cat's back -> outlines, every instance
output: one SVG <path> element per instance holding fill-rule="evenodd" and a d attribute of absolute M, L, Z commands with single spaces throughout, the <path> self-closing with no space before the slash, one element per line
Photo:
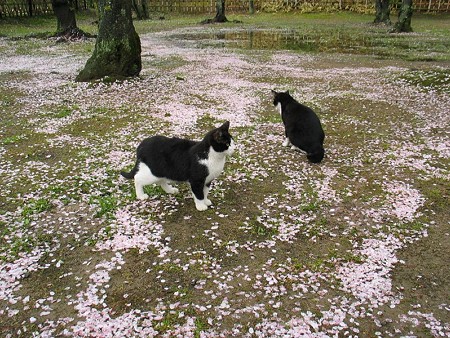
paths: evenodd
<path fill-rule="evenodd" d="M 317 115 L 311 108 L 296 101 L 292 99 L 292 101 L 288 103 L 283 111 L 284 118 L 288 121 L 292 123 L 306 123 L 311 125 L 315 125 L 320 126 L 320 121 Z"/>
<path fill-rule="evenodd" d="M 322 125 L 318 116 L 311 108 L 294 100 L 290 104 L 285 107 L 285 111 L 283 115 L 283 120 L 288 134 L 291 139 L 298 138 L 303 138 L 309 142 L 315 143 L 316 142 L 323 144 L 325 135 Z"/>
<path fill-rule="evenodd" d="M 168 137 L 161 135 L 157 135 L 155 136 L 149 137 L 143 140 L 137 149 L 138 156 L 143 155 L 150 152 L 163 153 L 172 153 L 175 151 L 187 151 L 193 146 L 197 143 L 197 142 L 176 137 Z"/>
<path fill-rule="evenodd" d="M 199 142 L 173 137 L 170 138 L 162 135 L 158 135 L 144 139 L 139 146 L 137 150 L 137 155 L 138 159 L 146 164 L 150 169 L 153 175 L 160 177 L 164 177 L 171 180 L 178 181 L 184 181 L 188 178 L 191 165 L 190 149 Z"/>
<path fill-rule="evenodd" d="M 189 159 L 185 158 L 189 151 L 198 142 L 174 137 L 168 137 L 160 135 L 156 135 L 143 140 L 137 149 L 137 156 L 147 164 L 155 165 L 159 162 L 171 163 L 175 161 L 181 161 L 185 162 Z"/>

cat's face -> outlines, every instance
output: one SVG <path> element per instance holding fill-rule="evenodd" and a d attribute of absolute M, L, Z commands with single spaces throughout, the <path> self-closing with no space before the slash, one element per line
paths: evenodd
<path fill-rule="evenodd" d="M 216 152 L 224 152 L 228 155 L 231 155 L 234 151 L 234 142 L 232 137 L 229 131 L 229 121 L 226 121 L 223 125 L 218 128 L 214 129 L 211 133 L 211 145 Z"/>
<path fill-rule="evenodd" d="M 277 92 L 274 90 L 272 90 L 273 100 L 273 104 L 274 106 L 278 106 L 281 103 L 287 99 L 291 97 L 289 93 L 289 91 L 283 92 Z"/>

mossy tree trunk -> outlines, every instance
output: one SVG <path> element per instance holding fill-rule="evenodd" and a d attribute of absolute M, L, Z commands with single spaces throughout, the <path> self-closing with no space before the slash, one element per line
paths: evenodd
<path fill-rule="evenodd" d="M 376 12 L 375 16 L 374 23 L 379 24 L 381 23 L 389 25 L 391 24 L 390 15 L 390 5 L 389 0 L 376 0 L 375 3 L 375 8 Z"/>
<path fill-rule="evenodd" d="M 396 32 L 412 32 L 411 21 L 412 16 L 413 12 L 412 7 L 412 0 L 403 0 L 398 14 L 398 20 L 394 27 L 393 31 Z"/>
<path fill-rule="evenodd" d="M 142 67 L 141 58 L 141 46 L 139 37 L 135 30 L 132 20 L 131 1 L 127 0 L 98 0 L 100 17 L 99 30 L 93 54 L 87 62 L 84 68 L 77 76 L 76 81 L 89 81 L 99 79 L 107 76 L 113 79 L 121 79 L 139 75 Z"/>

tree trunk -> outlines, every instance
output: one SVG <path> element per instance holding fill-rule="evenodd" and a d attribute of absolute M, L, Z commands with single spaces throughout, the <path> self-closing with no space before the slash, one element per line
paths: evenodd
<path fill-rule="evenodd" d="M 393 31 L 396 32 L 412 32 L 411 21 L 412 16 L 413 12 L 412 7 L 412 0 L 403 0 L 398 14 L 398 20 L 394 27 Z"/>
<path fill-rule="evenodd" d="M 225 15 L 225 0 L 216 0 L 216 15 L 214 19 L 212 20 L 215 22 L 228 22 L 228 21 Z"/>
<path fill-rule="evenodd" d="M 69 31 L 73 29 L 77 28 L 75 13 L 73 6 L 72 0 L 52 0 L 52 7 L 54 12 L 57 19 L 57 34 L 64 34 Z"/>
<path fill-rule="evenodd" d="M 146 1 L 147 0 L 132 0 L 132 8 L 135 12 L 138 19 L 140 20 L 144 19 L 148 19 L 149 17 Z"/>
<path fill-rule="evenodd" d="M 214 18 L 212 19 L 207 19 L 201 22 L 203 24 L 219 23 L 228 22 L 228 20 L 225 15 L 225 0 L 216 0 L 216 14 Z"/>
<path fill-rule="evenodd" d="M 87 62 L 84 69 L 77 76 L 76 81 L 88 81 L 102 78 L 106 76 L 116 79 L 121 79 L 139 75 L 142 67 L 141 58 L 141 46 L 139 37 L 135 30 L 132 19 L 131 6 L 131 1 L 127 0 L 99 0 L 99 7 L 100 17 L 99 30 L 93 54 Z"/>
<path fill-rule="evenodd" d="M 375 18 L 374 23 L 378 24 L 381 23 L 389 25 L 391 24 L 390 17 L 390 5 L 389 0 L 376 0 L 375 3 L 376 14 Z"/>

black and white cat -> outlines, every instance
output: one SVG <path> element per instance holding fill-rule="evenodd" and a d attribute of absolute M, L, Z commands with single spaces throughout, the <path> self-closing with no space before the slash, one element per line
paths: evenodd
<path fill-rule="evenodd" d="M 143 187 L 152 184 L 159 184 L 165 192 L 171 194 L 179 191 L 168 183 L 173 182 L 189 182 L 197 210 L 202 211 L 206 210 L 212 203 L 207 197 L 212 180 L 218 177 L 223 170 L 226 157 L 234 152 L 234 143 L 229 131 L 229 122 L 227 121 L 221 126 L 208 132 L 202 141 L 193 141 L 174 137 L 170 138 L 158 135 L 144 139 L 137 148 L 137 159 L 134 167 L 129 173 L 121 171 L 121 175 L 128 179 L 134 178 L 137 199 L 147 199 L 148 195 L 144 193 Z"/>
<path fill-rule="evenodd" d="M 306 152 L 308 160 L 313 163 L 317 163 L 321 162 L 324 156 L 324 151 L 323 144 L 325 136 L 320 120 L 314 111 L 310 108 L 297 102 L 289 93 L 289 91 L 283 92 L 277 92 L 272 90 L 274 106 L 278 107 L 285 127 L 285 134 L 286 138 L 282 145 L 288 147 L 290 144 L 292 149 L 301 150 Z"/>

